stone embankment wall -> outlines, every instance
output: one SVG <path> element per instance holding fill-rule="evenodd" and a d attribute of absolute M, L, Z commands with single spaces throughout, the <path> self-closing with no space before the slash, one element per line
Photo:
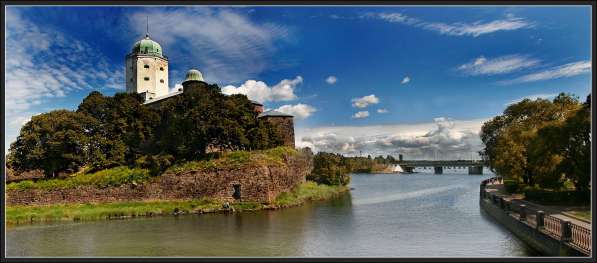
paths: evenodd
<path fill-rule="evenodd" d="M 221 169 L 213 171 L 188 171 L 177 173 L 168 172 L 145 183 L 136 185 L 130 184 L 117 187 L 98 188 L 93 186 L 80 186 L 76 188 L 47 190 L 43 189 L 24 189 L 12 190 L 8 192 L 6 201 L 7 205 L 37 205 L 67 203 L 106 202 L 125 201 L 158 200 L 185 200 L 206 197 L 213 198 L 224 201 L 251 201 L 263 203 L 269 203 L 275 200 L 276 196 L 281 193 L 290 190 L 295 186 L 305 181 L 306 175 L 310 173 L 313 167 L 311 156 L 300 154 L 285 157 L 285 165 L 255 165 L 251 164 L 238 169 Z M 239 198 L 232 197 L 235 192 L 235 185 L 239 188 L 240 194 Z"/>
<path fill-rule="evenodd" d="M 490 193 L 486 191 L 486 181 L 480 185 L 480 206 L 488 215 L 506 228 L 531 247 L 544 255 L 553 256 L 587 256 L 587 255 L 571 247 L 568 241 L 564 241 L 559 237 L 554 236 L 544 229 L 544 227 L 531 224 L 528 220 L 523 220 L 511 211 L 511 203 L 505 200 L 494 193 Z"/>

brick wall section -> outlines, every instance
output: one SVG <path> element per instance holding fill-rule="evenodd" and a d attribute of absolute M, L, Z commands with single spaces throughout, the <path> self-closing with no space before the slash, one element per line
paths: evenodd
<path fill-rule="evenodd" d="M 293 148 L 295 147 L 294 128 L 293 119 L 292 117 L 270 116 L 266 116 L 262 118 L 277 127 L 279 134 L 284 142 L 284 146 L 288 146 Z"/>
<path fill-rule="evenodd" d="M 312 169 L 312 159 L 308 156 L 302 155 L 287 157 L 284 166 L 269 165 L 265 166 L 250 165 L 241 169 L 225 170 L 219 170 L 210 172 L 200 171 L 188 171 L 177 174 L 173 173 L 167 173 L 155 178 L 151 181 L 137 185 L 122 185 L 118 187 L 110 187 L 102 189 L 91 186 L 82 186 L 72 189 L 58 189 L 48 190 L 36 189 L 12 190 L 7 193 L 6 205 L 39 205 L 65 203 L 105 202 L 153 200 L 185 200 L 203 197 L 209 197 L 224 201 L 237 201 L 232 197 L 234 190 L 233 185 L 237 184 L 241 185 L 241 197 L 239 201 L 252 201 L 264 203 L 271 203 L 279 193 L 288 191 L 298 184 L 305 182 L 305 177 Z"/>

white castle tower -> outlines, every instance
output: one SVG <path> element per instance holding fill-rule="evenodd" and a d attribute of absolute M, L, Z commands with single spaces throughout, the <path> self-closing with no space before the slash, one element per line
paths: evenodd
<path fill-rule="evenodd" d="M 163 55 L 161 45 L 150 39 L 147 33 L 145 38 L 138 41 L 133 45 L 131 53 L 126 56 L 126 68 L 125 72 L 126 82 L 126 91 L 130 93 L 136 92 L 142 94 L 146 101 L 158 97 L 164 96 L 168 94 L 168 58 Z"/>

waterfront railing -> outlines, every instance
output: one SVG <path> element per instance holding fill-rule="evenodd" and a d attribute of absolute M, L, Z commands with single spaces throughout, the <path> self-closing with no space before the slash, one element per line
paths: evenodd
<path fill-rule="evenodd" d="M 560 238 L 562 237 L 562 220 L 558 218 L 548 215 L 547 214 L 544 218 L 545 229 L 548 233 L 549 232 L 555 236 L 555 237 Z"/>
<path fill-rule="evenodd" d="M 591 230 L 580 226 L 575 224 L 571 224 L 571 242 L 574 244 L 587 251 L 591 251 Z"/>
<path fill-rule="evenodd" d="M 577 224 L 566 219 L 562 219 L 552 215 L 547 214 L 543 211 L 533 207 L 530 207 L 523 203 L 517 200 L 507 200 L 504 196 L 493 191 L 487 191 L 486 186 L 496 184 L 500 184 L 504 181 L 502 177 L 492 177 L 481 182 L 480 192 L 480 198 L 488 201 L 500 208 L 514 218 L 524 223 L 530 227 L 534 228 L 584 253 L 590 256 L 592 247 L 592 240 L 591 229 L 581 225 Z"/>

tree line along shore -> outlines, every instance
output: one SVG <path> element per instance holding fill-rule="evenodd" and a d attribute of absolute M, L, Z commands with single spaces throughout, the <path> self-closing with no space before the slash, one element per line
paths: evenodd
<path fill-rule="evenodd" d="M 483 124 L 480 135 L 481 139 L 485 146 L 481 153 L 482 157 L 493 171 L 504 178 L 504 188 L 509 193 L 522 194 L 526 200 L 542 204 L 572 206 L 590 204 L 591 178 L 591 95 L 589 94 L 584 102 L 570 94 L 561 93 L 552 100 L 538 98 L 534 100 L 526 99 L 508 106 L 501 115 L 497 116 Z M 581 216 L 587 213 L 578 212 Z"/>

